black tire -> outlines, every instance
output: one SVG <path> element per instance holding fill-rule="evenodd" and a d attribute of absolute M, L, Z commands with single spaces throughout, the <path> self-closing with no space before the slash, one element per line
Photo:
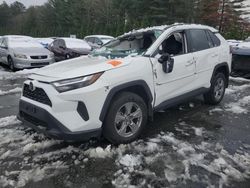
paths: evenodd
<path fill-rule="evenodd" d="M 8 65 L 11 70 L 14 71 L 16 70 L 14 63 L 11 57 L 9 55 L 8 60 Z"/>
<path fill-rule="evenodd" d="M 226 78 L 224 74 L 219 72 L 213 77 L 210 89 L 204 96 L 205 103 L 211 105 L 215 105 L 219 104 L 222 100 L 224 96 L 227 83 L 227 82 Z M 223 85 L 220 84 L 223 83 Z M 221 91 L 218 91 L 219 90 Z"/>
<path fill-rule="evenodd" d="M 119 94 L 113 99 L 113 100 L 110 107 L 109 108 L 107 115 L 105 118 L 103 129 L 103 136 L 109 141 L 114 144 L 124 144 L 129 143 L 135 140 L 139 137 L 146 125 L 148 116 L 147 115 L 147 107 L 143 99 L 139 96 L 133 93 L 127 92 L 123 92 Z M 132 105 L 132 107 L 130 111 L 131 113 L 127 115 L 120 113 L 122 110 L 127 111 L 127 107 L 128 105 Z M 122 126 L 127 126 L 124 133 L 117 133 L 120 131 L 118 131 L 120 124 L 118 123 L 122 123 L 120 129 L 122 129 Z M 137 113 L 133 113 L 136 112 L 141 112 L 137 114 L 140 114 L 140 118 L 130 120 L 136 116 L 131 115 Z M 120 121 L 122 122 L 116 123 L 118 116 L 119 118 L 118 112 L 119 112 L 121 116 L 119 116 L 124 118 L 125 119 Z M 131 126 L 132 126 L 137 130 L 132 133 L 132 132 Z M 126 136 L 122 136 L 121 134 L 127 134 Z M 129 135 L 129 128 L 131 133 Z M 135 111 L 133 112 L 134 109 Z M 126 118 L 124 117 L 127 116 Z"/>

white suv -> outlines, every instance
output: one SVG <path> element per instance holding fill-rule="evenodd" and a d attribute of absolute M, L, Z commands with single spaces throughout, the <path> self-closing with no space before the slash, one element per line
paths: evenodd
<path fill-rule="evenodd" d="M 148 119 L 153 119 L 154 112 L 167 108 L 195 96 L 203 94 L 206 103 L 214 105 L 220 103 L 223 98 L 228 83 L 231 66 L 231 60 L 230 47 L 223 37 L 214 29 L 208 26 L 179 24 L 170 26 L 149 28 L 131 32 L 119 37 L 88 56 L 66 61 L 43 68 L 35 74 L 31 75 L 24 84 L 22 96 L 20 102 L 19 117 L 27 125 L 52 137 L 70 141 L 78 141 L 87 140 L 91 138 L 103 136 L 114 144 L 127 143 L 135 140 L 146 126 Z"/>

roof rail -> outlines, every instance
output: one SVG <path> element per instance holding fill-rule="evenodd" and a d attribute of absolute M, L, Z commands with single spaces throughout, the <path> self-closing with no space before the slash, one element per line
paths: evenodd
<path fill-rule="evenodd" d="M 185 25 L 185 23 L 176 23 L 169 25 L 163 30 L 166 30 L 172 27 L 177 26 Z"/>

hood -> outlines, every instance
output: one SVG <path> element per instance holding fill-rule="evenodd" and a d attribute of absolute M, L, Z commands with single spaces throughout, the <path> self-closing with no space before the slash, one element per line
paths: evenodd
<path fill-rule="evenodd" d="M 13 53 L 18 53 L 23 54 L 29 56 L 47 55 L 49 55 L 51 52 L 50 51 L 46 49 L 41 46 L 42 47 L 35 47 L 19 48 L 12 48 Z"/>
<path fill-rule="evenodd" d="M 29 77 L 29 78 L 41 81 L 47 82 L 51 82 L 66 79 L 84 76 L 89 75 L 100 72 L 118 68 L 129 65 L 131 61 L 125 61 L 125 59 L 116 60 L 121 62 L 121 64 L 117 65 L 113 66 L 115 65 L 110 64 L 110 62 L 115 60 L 109 60 L 103 57 L 99 57 L 85 56 L 86 57 L 81 57 L 69 60 L 64 61 L 50 65 L 40 69 L 34 74 Z"/>
<path fill-rule="evenodd" d="M 233 54 L 238 55 L 250 55 L 250 42 L 243 42 L 239 44 L 235 46 L 234 46 L 232 50 Z"/>

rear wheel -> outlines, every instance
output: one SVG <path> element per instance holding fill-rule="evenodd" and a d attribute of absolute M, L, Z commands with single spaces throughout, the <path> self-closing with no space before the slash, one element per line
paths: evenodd
<path fill-rule="evenodd" d="M 9 68 L 13 71 L 17 70 L 16 69 L 12 58 L 10 57 L 8 57 L 8 62 Z"/>
<path fill-rule="evenodd" d="M 222 73 L 217 73 L 213 79 L 212 82 L 209 92 L 208 91 L 205 95 L 204 93 L 204 99 L 207 104 L 215 105 L 219 104 L 222 100 L 224 96 L 227 82 L 226 79 L 225 75 Z"/>
<path fill-rule="evenodd" d="M 128 143 L 133 141 L 138 138 L 141 133 L 147 122 L 147 107 L 143 99 L 139 96 L 133 93 L 128 92 L 124 92 L 115 97 L 110 107 L 104 123 L 103 132 L 104 137 L 114 144 Z"/>

